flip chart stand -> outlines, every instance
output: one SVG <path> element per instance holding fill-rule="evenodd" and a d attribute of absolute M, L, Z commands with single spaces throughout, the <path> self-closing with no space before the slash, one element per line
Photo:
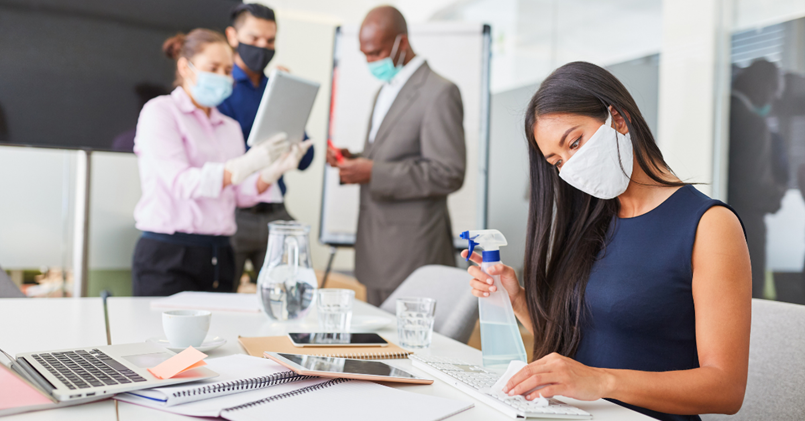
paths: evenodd
<path fill-rule="evenodd" d="M 337 251 L 336 247 L 330 244 L 329 251 L 329 256 L 327 265 L 325 270 L 320 288 L 326 288 L 327 280 L 331 271 L 333 262 Z"/>

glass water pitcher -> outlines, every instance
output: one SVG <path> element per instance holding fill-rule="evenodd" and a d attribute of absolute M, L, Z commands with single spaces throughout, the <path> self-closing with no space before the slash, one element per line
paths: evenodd
<path fill-rule="evenodd" d="M 316 276 L 313 269 L 310 255 L 309 236 L 310 226 L 291 221 L 276 221 L 268 224 L 269 234 L 267 249 L 263 266 L 259 273 L 257 294 L 264 313 L 271 319 L 283 321 L 304 317 L 312 307 L 318 285 Z"/>

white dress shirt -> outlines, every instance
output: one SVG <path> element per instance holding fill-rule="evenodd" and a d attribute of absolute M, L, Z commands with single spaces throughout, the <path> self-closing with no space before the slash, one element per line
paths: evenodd
<path fill-rule="evenodd" d="M 425 59 L 421 56 L 417 55 L 406 64 L 392 79 L 389 83 L 384 83 L 377 98 L 373 112 L 371 128 L 368 139 L 370 143 L 374 142 L 377 133 L 385 117 L 401 89 L 420 66 L 425 63 Z"/>

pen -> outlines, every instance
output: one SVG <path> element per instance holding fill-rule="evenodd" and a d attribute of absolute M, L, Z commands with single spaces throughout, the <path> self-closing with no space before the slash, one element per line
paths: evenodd
<path fill-rule="evenodd" d="M 327 140 L 328 144 L 328 147 L 332 148 L 335 152 L 337 161 L 339 164 L 343 162 L 344 159 L 341 150 L 335 147 L 330 139 Z"/>

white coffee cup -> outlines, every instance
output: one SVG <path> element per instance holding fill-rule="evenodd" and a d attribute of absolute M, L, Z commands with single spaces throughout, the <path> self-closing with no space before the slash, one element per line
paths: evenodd
<path fill-rule="evenodd" d="M 193 310 L 173 310 L 163 312 L 162 316 L 163 330 L 171 346 L 178 348 L 185 348 L 190 346 L 197 347 L 203 343 L 209 329 L 211 317 L 211 311 Z"/>

